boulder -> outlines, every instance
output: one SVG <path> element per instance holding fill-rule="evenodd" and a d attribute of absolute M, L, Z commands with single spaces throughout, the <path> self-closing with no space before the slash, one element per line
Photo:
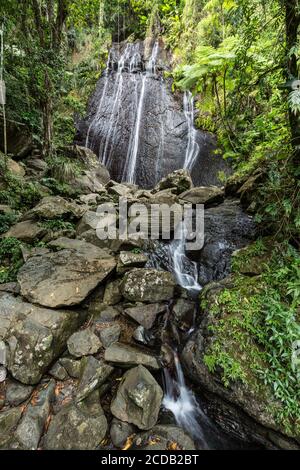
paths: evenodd
<path fill-rule="evenodd" d="M 135 269 L 126 274 L 121 284 L 121 291 L 123 295 L 127 300 L 141 302 L 158 302 L 171 300 L 174 295 L 174 291 L 176 283 L 171 273 L 148 269 Z"/>
<path fill-rule="evenodd" d="M 123 274 L 129 270 L 130 270 L 137 267 L 144 267 L 148 261 L 148 257 L 142 253 L 136 253 L 124 251 L 122 251 L 119 256 L 117 267 L 117 273 L 119 274 Z"/>
<path fill-rule="evenodd" d="M 25 176 L 25 170 L 23 166 L 13 160 L 9 158 L 7 161 L 7 169 L 15 176 L 22 178 Z"/>
<path fill-rule="evenodd" d="M 3 236 L 3 238 L 12 237 L 17 238 L 17 239 L 26 243 L 32 243 L 39 240 L 46 234 L 47 230 L 43 227 L 37 223 L 31 220 L 26 220 L 13 225 Z"/>
<path fill-rule="evenodd" d="M 59 196 L 47 196 L 42 199 L 39 204 L 25 214 L 23 217 L 24 220 L 32 219 L 33 218 L 50 220 L 60 218 L 65 218 L 78 219 L 82 217 L 85 211 L 84 207 L 80 206 L 73 202 L 71 202 Z"/>
<path fill-rule="evenodd" d="M 198 204 L 202 204 L 206 207 L 210 206 L 210 205 L 222 203 L 224 200 L 225 195 L 223 189 L 216 186 L 210 186 L 206 187 L 196 187 L 182 193 L 179 197 L 182 201 L 186 203 L 190 203 L 194 205 Z"/>
<path fill-rule="evenodd" d="M 99 339 L 90 328 L 74 333 L 68 340 L 67 344 L 69 352 L 72 356 L 79 357 L 96 354 L 102 346 Z"/>
<path fill-rule="evenodd" d="M 78 403 L 71 403 L 66 405 L 52 418 L 46 435 L 44 439 L 44 448 L 47 450 L 96 450 L 105 436 L 107 431 L 107 421 L 99 400 L 99 392 L 96 391 L 84 400 Z"/>
<path fill-rule="evenodd" d="M 64 357 L 59 360 L 59 362 L 62 366 L 67 372 L 70 377 L 78 379 L 80 377 L 81 371 L 81 361 L 68 358 L 69 357 Z"/>
<path fill-rule="evenodd" d="M 166 305 L 157 303 L 156 304 L 142 305 L 130 308 L 125 309 L 124 312 L 127 315 L 145 328 L 147 329 L 151 329 L 155 322 L 157 315 L 166 312 Z"/>
<path fill-rule="evenodd" d="M 163 178 L 155 187 L 155 192 L 161 191 L 167 189 L 173 189 L 175 194 L 179 195 L 185 191 L 187 191 L 193 187 L 193 183 L 190 174 L 187 170 L 177 170 Z"/>
<path fill-rule="evenodd" d="M 80 313 L 71 311 L 53 310 L 39 307 L 23 301 L 21 298 L 9 294 L 5 294 L 0 297 L 0 340 L 4 340 L 7 345 L 8 369 L 14 378 L 22 383 L 31 385 L 39 382 L 42 376 L 57 357 L 62 353 L 66 346 L 67 339 L 80 325 L 84 319 Z"/>
<path fill-rule="evenodd" d="M 135 434 L 135 432 L 136 428 L 132 425 L 128 423 L 124 422 L 121 421 L 115 418 L 113 418 L 111 425 L 110 431 L 110 435 L 112 442 L 114 446 L 121 449 L 126 443 L 128 439 L 129 438 Z"/>
<path fill-rule="evenodd" d="M 57 380 L 62 381 L 66 380 L 68 378 L 68 374 L 66 370 L 61 364 L 58 360 L 51 368 L 49 371 L 49 374 Z"/>
<path fill-rule="evenodd" d="M 31 157 L 27 159 L 26 160 L 25 162 L 26 166 L 26 174 L 31 177 L 41 178 L 45 176 L 47 172 L 48 168 L 48 165 L 46 161 L 40 158 L 36 157 Z"/>
<path fill-rule="evenodd" d="M 37 449 L 47 421 L 50 411 L 51 402 L 54 398 L 55 386 L 55 381 L 52 380 L 46 387 L 40 390 L 35 398 L 35 401 L 28 406 L 15 432 L 15 437 L 21 449 L 33 450 Z"/>
<path fill-rule="evenodd" d="M 147 451 L 161 451 L 165 450 L 170 451 L 188 451 L 195 450 L 195 445 L 193 441 L 187 433 L 183 429 L 173 425 L 156 425 L 151 431 L 139 434 L 134 438 L 132 446 L 133 449 L 139 449 Z"/>
<path fill-rule="evenodd" d="M 28 386 L 12 380 L 9 380 L 7 384 L 6 391 L 6 400 L 9 405 L 14 406 L 18 406 L 26 401 L 30 396 L 32 394 L 33 388 L 32 386 Z"/>
<path fill-rule="evenodd" d="M 100 332 L 99 335 L 104 348 L 107 348 L 118 341 L 121 333 L 121 329 L 120 325 L 116 323 L 103 328 Z"/>
<path fill-rule="evenodd" d="M 12 121 L 7 121 L 7 149 L 8 153 L 14 155 L 15 157 L 20 159 L 25 157 L 29 154 L 32 149 L 33 145 L 32 141 L 32 137 L 29 129 L 23 124 Z M 3 136 L 3 120 L 4 119 L 0 118 L 0 135 Z M 0 150 L 4 153 L 4 145 L 2 137 L 0 143 Z"/>
<path fill-rule="evenodd" d="M 147 369 L 140 365 L 124 374 L 122 381 L 118 388 L 117 395 L 111 405 L 111 411 L 114 416 L 122 421 L 136 425 L 140 429 L 146 430 L 151 428 L 156 424 L 163 397 L 163 391 L 156 381 Z"/>
<path fill-rule="evenodd" d="M 160 369 L 160 365 L 157 358 L 151 354 L 140 349 L 135 347 L 120 343 L 115 343 L 105 350 L 105 361 L 112 363 L 124 368 L 132 367 L 138 365 L 142 365 L 151 369 L 156 370 Z"/>
<path fill-rule="evenodd" d="M 120 291 L 120 282 L 119 280 L 115 280 L 110 282 L 106 284 L 106 286 L 103 299 L 103 303 L 109 306 L 112 306 L 118 304 L 122 299 L 122 295 Z"/>
<path fill-rule="evenodd" d="M 51 243 L 51 246 L 70 248 L 54 253 L 50 253 L 37 257 L 30 258 L 23 266 L 18 274 L 18 281 L 21 287 L 22 295 L 29 300 L 44 306 L 52 308 L 57 308 L 63 306 L 71 306 L 80 304 L 114 269 L 116 264 L 115 260 L 109 253 L 83 241 L 67 239 L 62 238 Z"/>
<path fill-rule="evenodd" d="M 105 383 L 108 378 L 112 373 L 114 369 L 110 366 L 102 361 L 97 360 L 92 356 L 88 356 L 83 358 L 81 362 L 80 375 L 80 379 L 77 391 L 76 392 L 76 401 L 82 401 L 87 397 L 95 390 Z"/>
<path fill-rule="evenodd" d="M 13 438 L 13 434 L 16 427 L 21 417 L 22 413 L 22 407 L 14 408 L 5 411 L 1 411 L 0 416 L 0 449 L 5 450 L 10 449 L 10 444 Z"/>

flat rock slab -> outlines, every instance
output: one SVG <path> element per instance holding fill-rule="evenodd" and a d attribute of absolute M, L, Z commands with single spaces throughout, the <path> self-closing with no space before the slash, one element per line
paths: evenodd
<path fill-rule="evenodd" d="M 50 253 L 37 257 L 30 258 L 24 265 L 19 272 L 18 277 L 22 295 L 28 300 L 46 307 L 55 308 L 78 305 L 113 271 L 116 265 L 115 259 L 105 250 L 101 250 L 93 245 L 77 240 L 61 239 L 55 243 L 61 243 L 62 246 L 68 246 L 72 249 L 67 249 L 54 253 Z"/>
<path fill-rule="evenodd" d="M 30 243 L 38 240 L 42 238 L 46 234 L 46 230 L 36 222 L 29 220 L 25 220 L 27 221 L 20 222 L 12 226 L 3 236 L 3 238 L 12 237 L 17 238 L 17 239 L 26 243 Z"/>
<path fill-rule="evenodd" d="M 151 329 L 158 315 L 166 311 L 166 305 L 157 303 L 155 304 L 147 304 L 130 308 L 124 310 L 125 314 L 147 329 Z"/>
<path fill-rule="evenodd" d="M 120 275 L 133 268 L 135 268 L 144 267 L 148 261 L 148 257 L 142 253 L 136 253 L 124 251 L 122 251 L 119 256 L 119 258 L 117 267 L 117 271 Z"/>
<path fill-rule="evenodd" d="M 172 274 L 168 272 L 166 272 L 148 269 L 134 269 L 125 275 L 121 285 L 121 291 L 123 295 L 127 300 L 141 302 L 158 302 L 171 300 L 174 295 L 174 291 L 176 283 Z"/>
<path fill-rule="evenodd" d="M 69 337 L 80 325 L 84 320 L 81 314 L 73 311 L 53 310 L 39 307 L 23 301 L 20 297 L 17 298 L 10 294 L 3 294 L 0 298 L 0 341 L 3 340 L 7 347 L 7 358 L 8 362 L 7 367 L 14 378 L 24 384 L 33 385 L 39 382 L 42 376 L 53 362 L 64 350 Z"/>
<path fill-rule="evenodd" d="M 117 396 L 113 401 L 111 407 L 111 411 L 114 416 L 121 420 L 135 425 L 140 429 L 146 430 L 150 429 L 156 424 L 163 397 L 163 391 L 151 374 L 146 368 L 140 365 L 124 374 L 123 379 L 118 389 Z"/>
<path fill-rule="evenodd" d="M 105 360 L 121 367 L 132 367 L 138 365 L 143 365 L 151 369 L 156 370 L 160 369 L 160 366 L 156 357 L 138 348 L 130 346 L 125 344 L 119 343 L 115 343 L 107 349 L 106 348 L 105 355 Z"/>
<path fill-rule="evenodd" d="M 187 433 L 183 429 L 173 425 L 156 425 L 151 431 L 140 434 L 136 436 L 133 442 L 133 449 L 139 448 L 139 449 L 152 451 L 159 450 L 177 451 L 184 450 L 188 451 L 191 450 L 195 450 L 195 445 L 193 441 Z"/>
<path fill-rule="evenodd" d="M 210 186 L 206 187 L 196 187 L 189 190 L 183 193 L 178 197 L 185 202 L 193 204 L 193 205 L 200 204 L 207 206 L 211 204 L 222 203 L 224 200 L 225 194 L 224 190 L 220 188 L 215 186 Z"/>

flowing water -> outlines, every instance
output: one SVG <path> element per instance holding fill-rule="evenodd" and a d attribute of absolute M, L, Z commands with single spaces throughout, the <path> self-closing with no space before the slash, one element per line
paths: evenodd
<path fill-rule="evenodd" d="M 185 157 L 184 168 L 192 171 L 195 164 L 200 151 L 199 146 L 197 142 L 197 131 L 194 125 L 195 114 L 194 111 L 194 97 L 190 91 L 186 91 L 184 94 L 184 111 L 185 115 L 188 125 L 188 144 Z"/>

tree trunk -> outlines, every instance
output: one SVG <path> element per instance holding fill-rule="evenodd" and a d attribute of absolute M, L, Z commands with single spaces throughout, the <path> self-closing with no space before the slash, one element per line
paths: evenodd
<path fill-rule="evenodd" d="M 53 147 L 53 106 L 51 90 L 51 83 L 47 73 L 46 72 L 45 81 L 45 98 L 42 102 L 43 129 L 43 156 L 45 157 L 51 155 Z"/>
<path fill-rule="evenodd" d="M 298 72 L 297 59 L 296 54 L 291 52 L 292 48 L 296 47 L 298 40 L 298 34 L 300 22 L 300 14 L 298 0 L 285 0 L 286 22 L 286 37 L 288 61 L 287 67 L 288 69 L 288 80 L 298 80 L 299 76 Z M 289 114 L 290 124 L 292 136 L 292 143 L 294 150 L 294 157 L 293 159 L 295 166 L 300 165 L 300 113 L 296 114 L 290 111 Z"/>

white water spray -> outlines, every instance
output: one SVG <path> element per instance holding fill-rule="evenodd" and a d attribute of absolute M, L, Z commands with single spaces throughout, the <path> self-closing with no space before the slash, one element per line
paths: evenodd
<path fill-rule="evenodd" d="M 165 409 L 171 411 L 175 418 L 177 424 L 188 432 L 194 439 L 200 443 L 202 448 L 207 448 L 202 427 L 200 424 L 209 423 L 208 419 L 201 409 L 192 391 L 187 388 L 182 369 L 177 353 L 174 353 L 175 373 L 175 378 L 172 377 L 168 369 L 164 369 L 165 392 L 165 396 L 163 400 L 163 405 Z"/>
<path fill-rule="evenodd" d="M 192 93 L 188 90 L 184 95 L 184 110 L 185 116 L 187 120 L 188 126 L 188 144 L 185 157 L 184 168 L 190 171 L 192 170 L 197 158 L 199 154 L 200 149 L 197 140 L 197 130 L 195 129 L 194 122 L 195 115 L 194 108 L 194 99 Z"/>

